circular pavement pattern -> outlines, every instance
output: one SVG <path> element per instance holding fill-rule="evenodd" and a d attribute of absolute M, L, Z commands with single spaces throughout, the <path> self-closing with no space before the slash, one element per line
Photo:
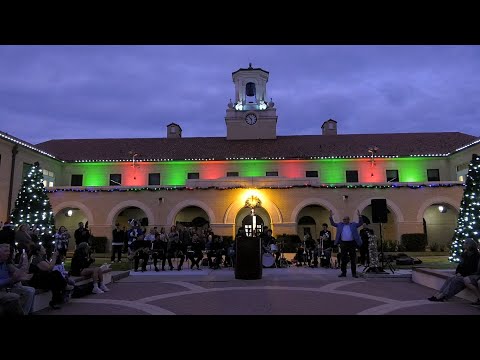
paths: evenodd
<path fill-rule="evenodd" d="M 334 276 L 321 277 L 306 279 L 290 279 L 232 280 L 196 280 L 167 279 L 160 277 L 131 276 L 109 285 L 111 292 L 71 300 L 59 310 L 44 309 L 35 315 L 302 315 L 306 314 L 327 315 L 428 315 L 480 315 L 480 309 L 471 305 L 466 301 L 457 298 L 445 303 L 433 303 L 426 300 L 435 291 L 409 281 L 393 281 L 386 279 L 339 279 Z"/>

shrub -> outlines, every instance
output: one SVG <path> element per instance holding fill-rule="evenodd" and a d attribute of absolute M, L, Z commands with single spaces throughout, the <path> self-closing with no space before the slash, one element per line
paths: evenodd
<path fill-rule="evenodd" d="M 439 251 L 444 252 L 446 251 L 448 247 L 445 245 L 440 245 L 439 247 Z"/>
<path fill-rule="evenodd" d="M 383 251 L 386 252 L 394 252 L 398 251 L 397 241 L 388 240 L 384 240 L 383 243 Z M 378 249 L 380 249 L 380 244 L 378 244 Z"/>
<path fill-rule="evenodd" d="M 439 247 L 440 248 L 439 244 L 435 243 L 434 243 L 430 245 L 430 251 L 435 252 L 439 251 Z"/>
<path fill-rule="evenodd" d="M 106 237 L 93 237 L 90 239 L 92 250 L 93 250 L 98 253 L 106 253 L 107 251 L 107 241 L 108 241 Z"/>
<path fill-rule="evenodd" d="M 227 241 L 228 241 L 228 242 L 230 245 L 233 241 L 233 236 L 222 236 L 224 242 Z"/>
<path fill-rule="evenodd" d="M 409 234 L 402 234 L 401 239 L 401 244 L 405 247 L 405 251 L 425 251 L 425 249 L 427 245 L 427 240 L 425 234 L 421 233 L 413 233 Z"/>
<path fill-rule="evenodd" d="M 282 235 L 277 237 L 277 242 L 282 242 L 283 240 L 283 252 L 288 253 L 293 253 L 297 251 L 297 247 L 298 247 L 301 241 L 300 237 L 298 235 L 288 234 L 284 234 Z"/>

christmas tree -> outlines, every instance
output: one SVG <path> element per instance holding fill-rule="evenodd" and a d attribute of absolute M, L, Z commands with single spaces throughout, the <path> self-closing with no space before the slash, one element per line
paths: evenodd
<path fill-rule="evenodd" d="M 472 159 L 469 165 L 463 197 L 461 202 L 457 225 L 450 250 L 451 254 L 448 261 L 455 262 L 460 262 L 460 255 L 463 250 L 463 244 L 466 238 L 472 238 L 478 243 L 480 236 L 480 158 L 478 154 L 473 154 Z"/>
<path fill-rule="evenodd" d="M 11 217 L 11 221 L 15 227 L 25 223 L 34 228 L 38 228 L 40 233 L 41 238 L 52 234 L 54 222 L 54 218 L 52 208 L 43 183 L 43 173 L 38 162 L 36 162 L 31 167 L 23 180 L 22 186 L 15 202 L 15 207 L 12 212 Z"/>

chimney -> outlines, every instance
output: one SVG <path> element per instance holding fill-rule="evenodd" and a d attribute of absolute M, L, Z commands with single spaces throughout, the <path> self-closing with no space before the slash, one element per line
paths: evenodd
<path fill-rule="evenodd" d="M 337 123 L 335 120 L 331 119 L 325 121 L 322 126 L 322 135 L 337 135 Z"/>
<path fill-rule="evenodd" d="M 167 138 L 181 138 L 182 129 L 181 128 L 178 124 L 173 123 L 169 123 L 171 124 L 167 125 Z"/>

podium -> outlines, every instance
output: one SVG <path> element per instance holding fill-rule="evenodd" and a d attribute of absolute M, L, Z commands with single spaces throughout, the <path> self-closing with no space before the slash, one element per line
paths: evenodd
<path fill-rule="evenodd" d="M 235 240 L 236 246 L 236 252 L 235 279 L 254 280 L 262 278 L 261 244 L 260 237 L 240 237 Z"/>

